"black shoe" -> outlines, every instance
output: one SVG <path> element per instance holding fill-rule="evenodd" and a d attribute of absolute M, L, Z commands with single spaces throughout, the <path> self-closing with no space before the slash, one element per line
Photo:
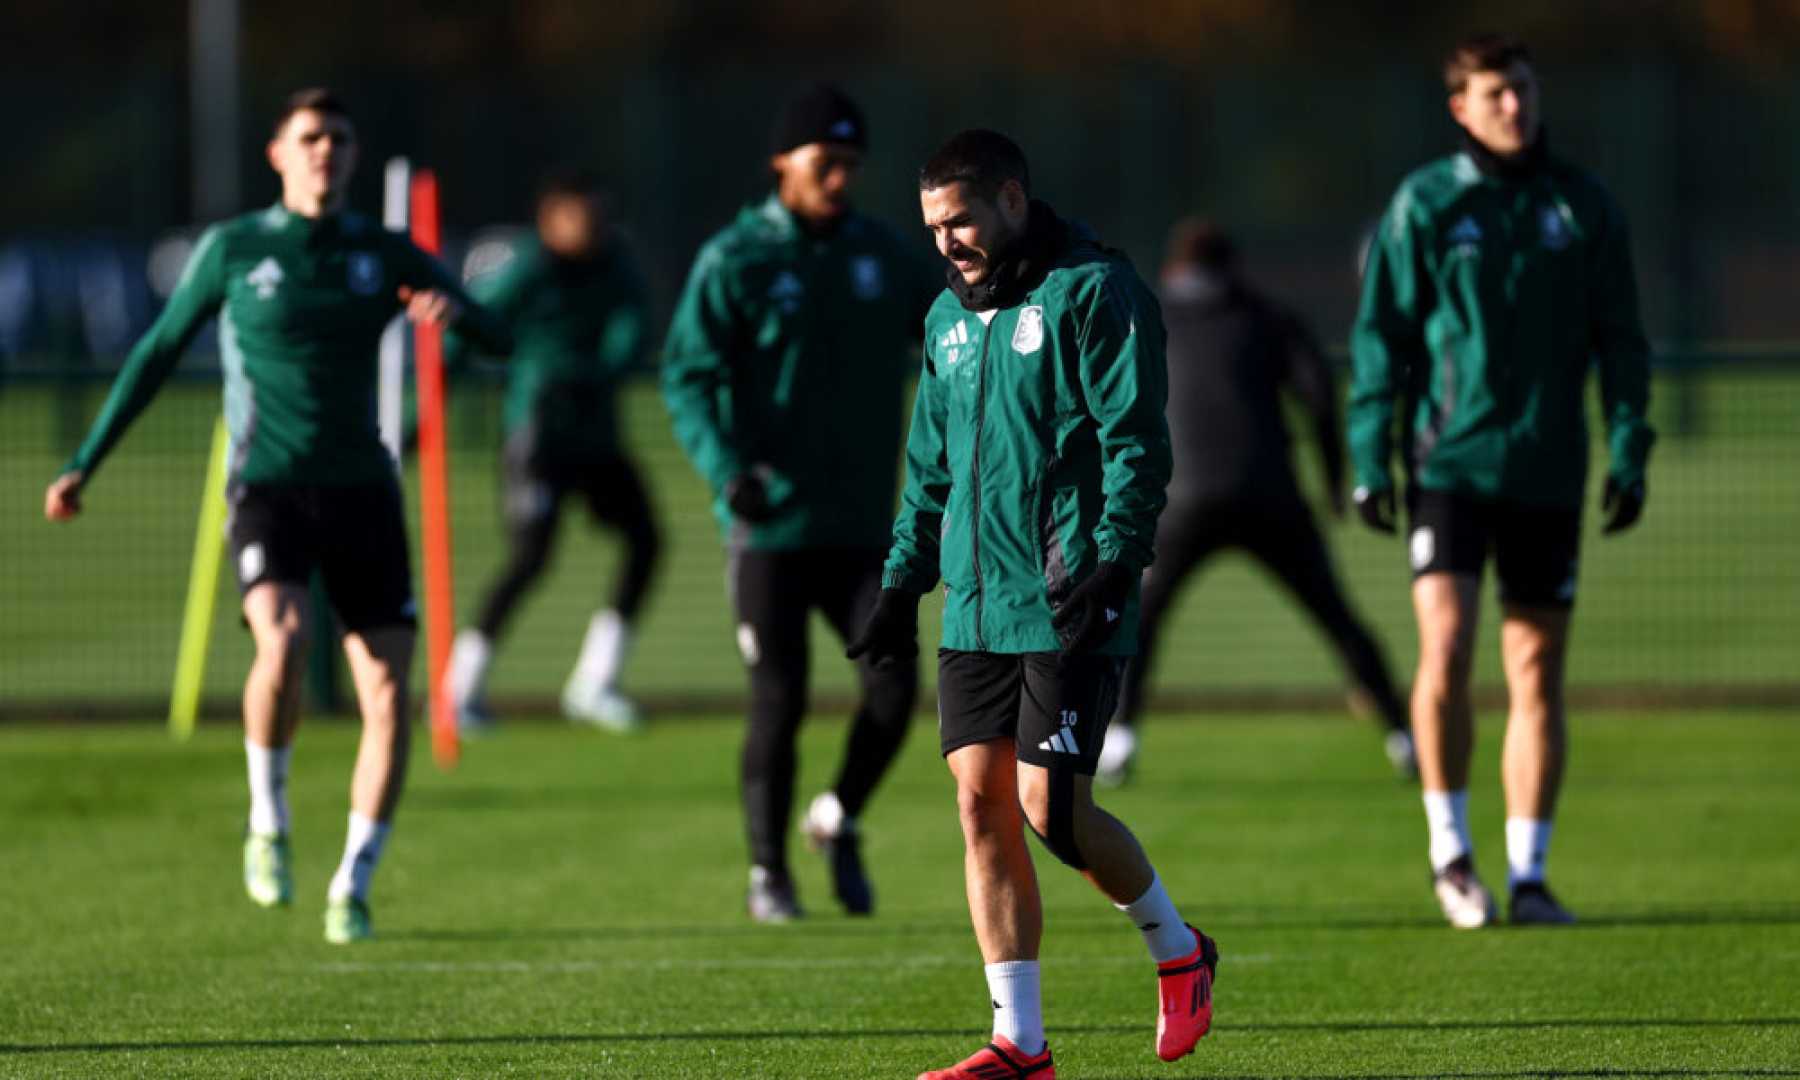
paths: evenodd
<path fill-rule="evenodd" d="M 777 871 L 761 866 L 751 866 L 747 902 L 748 915 L 756 922 L 774 924 L 790 922 L 803 916 L 791 876 L 784 871 Z"/>
<path fill-rule="evenodd" d="M 1560 904 L 1543 882 L 1523 882 L 1512 887 L 1509 905 L 1509 922 L 1515 925 L 1567 925 L 1576 922 L 1575 916 Z"/>
<path fill-rule="evenodd" d="M 849 915 L 871 915 L 873 910 L 873 889 L 862 864 L 859 835 L 853 830 L 846 829 L 834 837 L 821 838 L 819 848 L 831 872 L 834 894 Z"/>

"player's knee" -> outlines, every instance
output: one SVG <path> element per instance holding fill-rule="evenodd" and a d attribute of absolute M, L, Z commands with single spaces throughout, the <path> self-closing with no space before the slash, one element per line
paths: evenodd
<path fill-rule="evenodd" d="M 874 669 L 864 680 L 864 696 L 865 706 L 871 718 L 884 727 L 903 726 L 910 721 L 917 697 L 917 671 L 915 662 L 907 661 L 885 669 Z"/>
<path fill-rule="evenodd" d="M 1421 676 L 1429 680 L 1460 683 L 1467 681 L 1472 671 L 1474 660 L 1473 634 L 1465 631 L 1460 627 L 1446 627 L 1422 635 L 1419 662 Z"/>
<path fill-rule="evenodd" d="M 302 622 L 297 621 L 266 628 L 257 635 L 255 664 L 265 676 L 279 686 L 297 683 L 304 671 L 309 643 L 308 629 Z"/>
<path fill-rule="evenodd" d="M 979 785 L 959 784 L 957 793 L 959 818 L 966 841 L 973 843 L 983 838 L 1001 835 L 1009 831 L 1016 832 L 1019 826 L 1019 806 L 1010 791 L 990 789 Z"/>
<path fill-rule="evenodd" d="M 805 709 L 806 691 L 804 675 L 778 669 L 766 669 L 760 666 L 751 670 L 751 713 L 753 722 L 761 725 L 785 728 L 797 727 Z"/>

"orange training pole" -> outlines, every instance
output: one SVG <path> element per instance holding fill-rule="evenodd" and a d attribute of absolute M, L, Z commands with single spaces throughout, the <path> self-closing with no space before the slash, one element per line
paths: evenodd
<path fill-rule="evenodd" d="M 434 759 L 441 768 L 451 769 L 458 761 L 459 747 L 454 706 L 444 689 L 454 630 L 452 560 L 447 473 L 445 390 L 442 330 L 416 324 L 417 435 L 424 576 L 429 711 Z M 441 250 L 438 188 L 434 172 L 420 169 L 411 179 L 411 230 L 414 243 L 434 256 Z"/>

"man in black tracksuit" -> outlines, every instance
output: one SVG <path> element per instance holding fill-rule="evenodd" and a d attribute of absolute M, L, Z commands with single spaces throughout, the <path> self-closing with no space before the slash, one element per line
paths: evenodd
<path fill-rule="evenodd" d="M 1145 683 L 1161 624 L 1185 577 L 1221 548 L 1243 547 L 1279 578 L 1328 636 L 1356 687 L 1356 695 L 1375 709 L 1387 733 L 1387 752 L 1396 769 L 1411 775 L 1413 756 L 1406 711 L 1395 689 L 1380 647 L 1351 610 L 1334 574 L 1326 547 L 1301 494 L 1289 457 L 1289 435 L 1282 415 L 1282 389 L 1297 397 L 1311 420 L 1333 512 L 1342 515 L 1344 459 L 1333 373 L 1313 337 L 1299 320 L 1258 293 L 1240 276 L 1231 240 L 1210 224 L 1192 219 L 1179 222 L 1172 231 L 1160 289 L 1168 340 L 1169 396 L 1167 410 L 1174 462 L 1168 505 L 1158 528 L 1156 561 L 1144 574 L 1140 650 L 1128 669 L 1124 691 L 1101 758 L 1101 779 L 1123 782 L 1134 758 Z"/>

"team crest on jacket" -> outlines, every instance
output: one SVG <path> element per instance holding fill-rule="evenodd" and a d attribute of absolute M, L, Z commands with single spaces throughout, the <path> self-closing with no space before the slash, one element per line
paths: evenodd
<path fill-rule="evenodd" d="M 881 263 L 875 256 L 864 255 L 853 258 L 850 262 L 851 284 L 854 295 L 861 300 L 873 300 L 879 298 L 883 291 L 883 277 Z"/>
<path fill-rule="evenodd" d="M 784 313 L 791 313 L 798 310 L 805 293 L 805 287 L 799 278 L 789 270 L 782 270 L 775 278 L 768 291 L 768 296 Z"/>
<path fill-rule="evenodd" d="M 376 294 L 380 289 L 382 281 L 382 266 L 379 256 L 371 252 L 351 252 L 347 259 L 347 284 L 352 293 L 361 296 L 370 296 Z"/>
<path fill-rule="evenodd" d="M 1571 241 L 1571 233 L 1561 205 L 1552 203 L 1541 208 L 1539 214 L 1540 236 L 1542 245 L 1549 250 L 1558 251 L 1566 249 Z"/>
<path fill-rule="evenodd" d="M 1044 319 L 1043 308 L 1037 304 L 1021 309 L 1012 340 L 1012 347 L 1021 354 L 1028 355 L 1037 351 L 1042 347 L 1044 339 Z"/>

